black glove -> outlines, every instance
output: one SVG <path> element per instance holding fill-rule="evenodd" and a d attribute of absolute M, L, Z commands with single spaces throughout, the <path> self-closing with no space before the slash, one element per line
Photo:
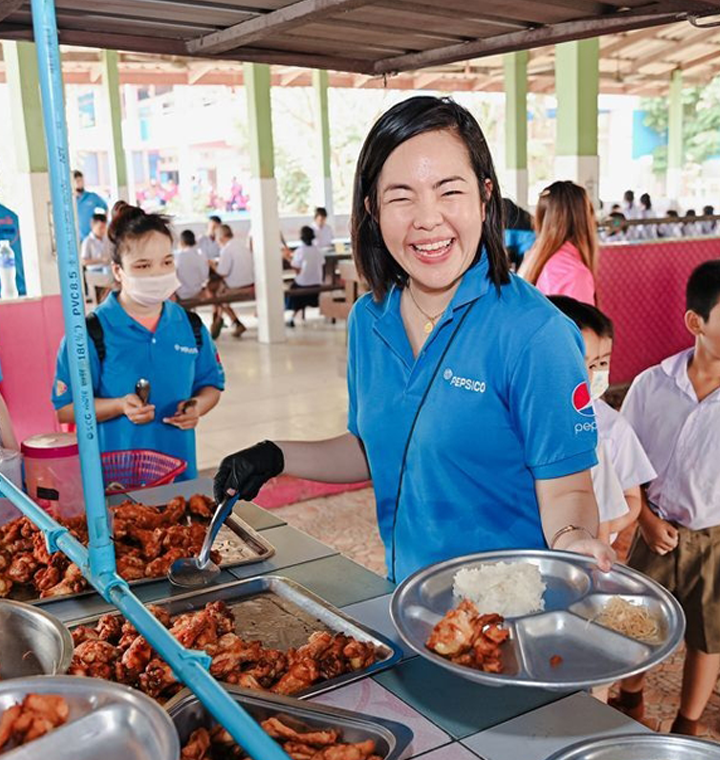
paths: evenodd
<path fill-rule="evenodd" d="M 262 486 L 269 480 L 284 471 L 284 457 L 282 451 L 275 443 L 267 440 L 228 456 L 223 459 L 215 476 L 213 488 L 215 498 L 218 504 L 226 497 L 228 490 L 232 490 L 239 494 L 240 500 L 251 500 L 256 497 Z"/>

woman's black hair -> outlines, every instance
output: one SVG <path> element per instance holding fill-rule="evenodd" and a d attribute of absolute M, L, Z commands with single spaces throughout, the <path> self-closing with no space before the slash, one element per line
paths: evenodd
<path fill-rule="evenodd" d="M 117 201 L 113 207 L 112 212 L 112 220 L 108 228 L 108 236 L 112 244 L 112 259 L 115 264 L 122 266 L 122 254 L 128 243 L 140 239 L 153 232 L 158 232 L 168 237 L 172 243 L 173 239 L 169 217 L 159 214 L 145 212 L 142 208 L 130 205 L 122 201 Z"/>
<path fill-rule="evenodd" d="M 532 231 L 533 227 L 532 216 L 524 209 L 518 206 L 509 198 L 502 198 L 503 206 L 505 229 L 512 230 Z"/>
<path fill-rule="evenodd" d="M 314 230 L 309 226 L 303 226 L 300 231 L 300 236 L 302 243 L 308 246 L 312 245 L 314 240 L 316 236 Z"/>
<path fill-rule="evenodd" d="M 382 115 L 370 130 L 360 153 L 355 174 L 351 224 L 353 253 L 357 268 L 369 285 L 376 300 L 380 300 L 393 284 L 405 285 L 408 275 L 393 258 L 384 243 L 380 229 L 377 190 L 379 176 L 386 161 L 394 150 L 409 139 L 424 133 L 444 130 L 456 134 L 466 146 L 473 169 L 477 177 L 481 198 L 485 205 L 485 218 L 482 225 L 481 243 L 476 253 L 473 264 L 479 260 L 484 247 L 489 263 L 488 277 L 497 287 L 510 281 L 509 262 L 503 243 L 503 212 L 501 192 L 488 146 L 479 124 L 468 110 L 447 97 L 417 96 L 399 103 Z M 485 182 L 491 181 L 492 188 L 488 194 Z"/>
<path fill-rule="evenodd" d="M 652 203 L 650 195 L 647 193 L 643 193 L 640 197 L 640 203 L 649 211 L 652 207 Z"/>

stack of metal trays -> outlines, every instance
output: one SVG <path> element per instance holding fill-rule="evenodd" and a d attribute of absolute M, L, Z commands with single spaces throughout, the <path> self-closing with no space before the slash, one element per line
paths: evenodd
<path fill-rule="evenodd" d="M 464 678 L 485 684 L 531 686 L 566 691 L 613 682 L 653 667 L 669 656 L 682 641 L 685 627 L 684 614 L 678 603 L 665 588 L 633 569 L 617 564 L 607 573 L 601 571 L 594 559 L 572 553 L 536 550 L 518 551 L 514 550 L 483 553 L 456 558 L 424 568 L 408 578 L 395 590 L 391 605 L 391 619 L 404 641 L 422 656 Z M 485 672 L 452 662 L 427 648 L 426 643 L 435 625 L 462 600 L 453 596 L 454 577 L 459 569 L 502 563 L 528 563 L 537 567 L 546 586 L 543 610 L 504 621 L 511 637 L 501 646 L 503 669 L 500 673 Z M 629 637 L 600 624 L 597 620 L 608 601 L 616 597 L 644 608 L 657 622 L 659 635 L 655 641 L 645 641 Z M 479 610 L 489 614 L 497 610 Z"/>
<path fill-rule="evenodd" d="M 296 701 L 291 698 L 257 693 L 230 686 L 228 691 L 233 699 L 243 707 L 254 720 L 260 722 L 272 717 L 278 718 L 286 725 L 298 731 L 337 729 L 341 732 L 341 742 L 357 743 L 372 739 L 375 743 L 375 753 L 385 760 L 399 760 L 412 740 L 412 731 L 404 725 L 384 719 L 362 715 L 335 708 Z M 210 728 L 216 723 L 192 692 L 184 690 L 165 706 L 175 725 L 182 747 L 186 744 L 192 732 L 201 727 Z"/>
<path fill-rule="evenodd" d="M 30 694 L 60 695 L 64 698 L 70 708 L 67 722 L 40 738 L 4 753 L 3 757 L 9 760 L 36 760 L 43 758 L 54 760 L 169 760 L 177 760 L 180 753 L 179 740 L 171 720 L 162 708 L 140 693 L 129 688 L 95 679 L 66 676 L 48 677 L 41 676 L 0 683 L 0 713 L 17 704 Z"/>
<path fill-rule="evenodd" d="M 285 650 L 302 646 L 315 631 L 342 633 L 363 642 L 370 643 L 375 647 L 377 661 L 368 667 L 317 683 L 292 696 L 301 698 L 320 693 L 388 668 L 400 661 L 403 652 L 394 643 L 380 634 L 356 621 L 292 580 L 276 576 L 261 576 L 158 600 L 152 603 L 168 610 L 171 616 L 201 610 L 210 602 L 224 601 L 234 614 L 236 622 L 235 634 L 246 640 L 260 640 L 264 647 Z M 81 625 L 94 626 L 101 616 L 97 615 L 71 622 L 71 628 Z"/>
<path fill-rule="evenodd" d="M 66 673 L 73 655 L 73 642 L 70 632 L 58 619 L 44 611 L 23 603 L 9 600 L 0 600 L 0 679 L 3 681 L 37 675 L 52 675 Z"/>
<path fill-rule="evenodd" d="M 577 743 L 554 754 L 546 760 L 720 760 L 720 743 L 681 736 L 642 733 L 608 737 Z"/>

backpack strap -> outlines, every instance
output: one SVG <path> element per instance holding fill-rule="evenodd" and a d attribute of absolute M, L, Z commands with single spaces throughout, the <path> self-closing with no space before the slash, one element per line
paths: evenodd
<path fill-rule="evenodd" d="M 101 365 L 106 355 L 106 350 L 104 338 L 104 333 L 102 325 L 98 317 L 94 311 L 86 316 L 86 325 L 88 334 L 94 345 Z"/>
<path fill-rule="evenodd" d="M 196 312 L 185 310 L 192 329 L 196 345 L 199 351 L 203 345 L 203 334 L 202 330 L 203 324 L 200 316 Z"/>

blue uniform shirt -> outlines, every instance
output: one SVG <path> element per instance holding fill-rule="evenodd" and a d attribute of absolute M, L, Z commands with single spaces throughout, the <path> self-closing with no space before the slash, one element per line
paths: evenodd
<path fill-rule="evenodd" d="M 85 239 L 90 233 L 92 216 L 96 213 L 96 209 L 100 208 L 107 212 L 108 206 L 105 200 L 96 193 L 85 190 L 81 195 L 75 195 L 78 220 L 78 225 L 81 241 Z"/>
<path fill-rule="evenodd" d="M 101 451 L 137 449 L 151 449 L 181 458 L 189 463 L 182 479 L 197 477 L 195 434 L 193 430 L 184 431 L 161 421 L 176 414 L 178 402 L 190 398 L 206 385 L 224 389 L 224 374 L 212 340 L 206 328 L 202 328 L 202 347 L 198 350 L 192 327 L 182 307 L 172 302 L 164 302 L 160 320 L 153 334 L 127 314 L 118 301 L 114 292 L 95 310 L 103 328 L 106 356 L 101 366 L 93 341 L 88 341 L 94 395 L 100 398 L 116 398 L 134 392 L 136 383 L 140 378 L 149 379 L 151 387 L 150 402 L 156 406 L 154 420 L 148 424 L 136 425 L 123 415 L 98 424 Z M 66 341 L 63 337 L 58 354 L 52 401 L 56 410 L 72 402 Z"/>
<path fill-rule="evenodd" d="M 588 390 L 583 343 L 578 329 L 537 290 L 516 276 L 498 290 L 487 276 L 486 255 L 466 273 L 451 303 L 415 359 L 400 314 L 401 289 L 393 288 L 379 304 L 368 294 L 359 300 L 350 315 L 348 365 L 349 413 L 348 428 L 364 444 L 375 491 L 380 532 L 385 544 L 389 577 L 398 581 L 425 565 L 475 551 L 517 548 L 546 548 L 533 481 L 551 479 L 585 470 L 596 464 L 596 427 Z M 460 317 L 471 310 L 442 361 L 417 420 L 408 451 L 399 507 L 395 509 L 403 453 L 418 406 Z"/>

